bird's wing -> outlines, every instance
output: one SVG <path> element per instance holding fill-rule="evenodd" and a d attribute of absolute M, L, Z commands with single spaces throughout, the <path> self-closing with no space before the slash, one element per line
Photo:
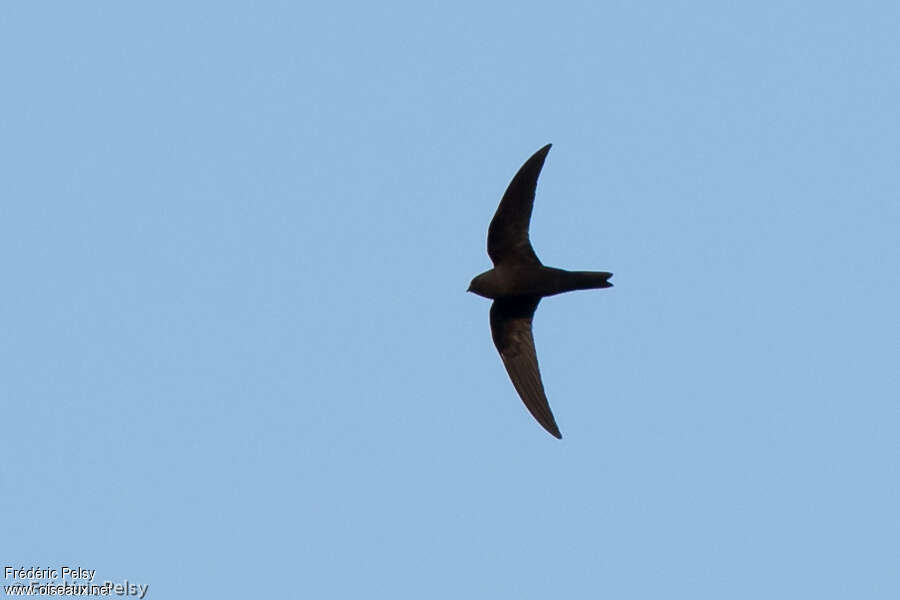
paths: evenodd
<path fill-rule="evenodd" d="M 537 421 L 550 433 L 557 438 L 562 438 L 547 400 L 540 375 L 532 333 L 532 318 L 541 298 L 509 298 L 494 300 L 490 313 L 491 330 L 493 339 L 513 384 L 527 408 Z"/>
<path fill-rule="evenodd" d="M 489 255 L 495 266 L 501 263 L 541 264 L 530 243 L 528 232 L 538 177 L 552 144 L 548 144 L 535 153 L 523 164 L 510 183 L 489 226 L 487 247 Z"/>

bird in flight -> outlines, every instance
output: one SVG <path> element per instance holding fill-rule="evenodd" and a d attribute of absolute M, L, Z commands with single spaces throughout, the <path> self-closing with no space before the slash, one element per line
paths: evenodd
<path fill-rule="evenodd" d="M 570 271 L 543 266 L 529 241 L 529 228 L 537 181 L 551 145 L 547 144 L 532 155 L 513 177 L 488 228 L 487 251 L 494 265 L 492 269 L 477 276 L 471 281 L 468 291 L 493 300 L 490 312 L 490 323 L 493 340 L 513 384 L 528 410 L 541 426 L 558 439 L 562 437 L 547 400 L 539 370 L 532 332 L 532 319 L 541 298 L 575 290 L 612 287 L 610 272 Z"/>

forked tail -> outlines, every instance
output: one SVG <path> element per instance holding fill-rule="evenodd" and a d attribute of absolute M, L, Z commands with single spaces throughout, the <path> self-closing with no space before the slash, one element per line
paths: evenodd
<path fill-rule="evenodd" d="M 577 290 L 603 288 L 613 287 L 613 285 L 609 280 L 613 274 L 608 272 L 574 271 L 570 273 L 569 280 L 571 284 L 571 290 Z"/>

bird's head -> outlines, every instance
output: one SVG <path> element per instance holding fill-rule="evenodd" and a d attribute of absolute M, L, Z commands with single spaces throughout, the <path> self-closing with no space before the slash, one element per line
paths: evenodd
<path fill-rule="evenodd" d="M 484 297 L 491 297 L 487 295 L 488 283 L 488 274 L 491 272 L 489 271 L 479 275 L 472 279 L 466 292 L 471 292 Z"/>

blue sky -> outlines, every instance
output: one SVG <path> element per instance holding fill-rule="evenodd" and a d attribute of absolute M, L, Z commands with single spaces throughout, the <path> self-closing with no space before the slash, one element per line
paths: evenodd
<path fill-rule="evenodd" d="M 0 553 L 3 565 L 96 568 L 98 579 L 150 584 L 148 598 L 897 598 L 900 593 L 900 377 L 900 244 L 900 6 L 891 1 L 779 3 L 666 2 L 456 3 L 27 3 L 0 8 L 0 199 L 0 242 L 5 292 L 0 303 L 0 392 L 4 483 Z M 471 277 L 491 266 L 485 252 L 486 227 L 511 176 L 532 151 L 553 142 L 539 185 L 530 238 L 545 265 L 615 272 L 613 289 L 569 294 L 543 300 L 533 327 L 544 380 L 564 440 L 546 435 L 521 405 L 490 340 L 487 301 L 464 292 Z"/>

